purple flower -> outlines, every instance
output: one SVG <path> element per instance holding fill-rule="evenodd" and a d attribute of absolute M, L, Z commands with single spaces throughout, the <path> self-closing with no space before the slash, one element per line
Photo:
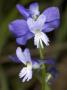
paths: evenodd
<path fill-rule="evenodd" d="M 49 67 L 47 67 L 47 70 L 48 74 L 47 72 L 46 82 L 48 82 L 50 84 L 52 84 L 50 83 L 56 79 L 58 75 L 58 71 L 56 67 L 54 66 L 56 65 Z"/>
<path fill-rule="evenodd" d="M 58 71 L 56 67 L 55 68 L 55 64 L 54 66 L 48 68 L 47 70 L 50 74 L 51 72 L 52 78 L 56 78 L 58 75 Z"/>
<path fill-rule="evenodd" d="M 41 15 L 40 13 L 38 3 L 34 3 L 30 5 L 29 9 L 26 9 L 22 6 L 18 4 L 17 7 L 17 8 L 22 15 L 26 17 L 26 20 L 22 19 L 18 19 L 14 21 L 12 21 L 9 25 L 9 29 L 16 37 L 16 42 L 21 45 L 25 45 L 29 39 L 32 39 L 30 38 L 34 37 L 34 45 L 36 45 L 38 49 L 40 46 L 40 44 L 43 49 L 43 44 L 44 42 L 47 47 L 49 44 L 49 39 L 46 34 L 46 32 L 49 32 L 55 29 L 59 26 L 59 22 L 60 18 L 59 11 L 57 7 L 50 7 L 45 10 Z"/>
<path fill-rule="evenodd" d="M 37 18 L 37 15 L 38 17 L 40 13 L 39 8 L 39 7 L 38 3 L 34 3 L 30 5 L 29 8 L 30 9 L 25 9 L 22 5 L 18 4 L 17 3 L 16 7 L 21 14 L 22 15 L 27 19 L 29 17 L 31 17 L 35 19 Z"/>
<path fill-rule="evenodd" d="M 21 81 L 25 82 L 26 80 L 29 81 L 32 77 L 32 61 L 30 55 L 30 53 L 28 49 L 25 49 L 23 53 L 20 47 L 18 47 L 16 51 L 16 54 L 18 58 L 22 63 L 26 65 L 24 68 L 23 66 L 23 68 L 20 72 L 19 77 L 24 79 Z"/>
<path fill-rule="evenodd" d="M 9 58 L 15 62 L 20 63 L 22 63 L 26 66 L 24 67 L 23 68 L 20 72 L 19 75 L 20 78 L 24 78 L 22 80 L 22 82 L 29 81 L 31 78 L 32 80 L 32 69 L 41 69 L 41 65 L 44 64 L 55 64 L 55 63 L 52 59 L 42 60 L 36 59 L 32 59 L 30 53 L 29 49 L 26 48 L 23 52 L 22 50 L 19 46 L 16 50 L 16 56 L 10 56 Z"/>

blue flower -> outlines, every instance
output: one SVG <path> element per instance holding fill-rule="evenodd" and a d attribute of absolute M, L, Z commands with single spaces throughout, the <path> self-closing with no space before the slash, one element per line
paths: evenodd
<path fill-rule="evenodd" d="M 38 3 L 34 3 L 30 5 L 29 8 L 30 9 L 25 9 L 24 6 L 23 6 L 19 4 L 16 5 L 16 7 L 21 14 L 23 16 L 27 19 L 29 17 L 31 17 L 35 19 L 37 18 L 37 15 L 38 17 L 40 13 L 39 8 L 39 7 Z"/>
<path fill-rule="evenodd" d="M 54 66 L 56 65 L 49 67 L 47 67 L 47 70 L 48 74 L 46 78 L 46 82 L 50 83 L 57 78 L 58 74 L 58 71 L 56 67 Z"/>
<path fill-rule="evenodd" d="M 58 71 L 56 67 L 55 68 L 55 64 L 54 66 L 48 68 L 47 70 L 50 74 L 51 72 L 52 77 L 55 78 L 57 77 Z"/>
<path fill-rule="evenodd" d="M 55 62 L 51 59 L 43 60 L 35 59 L 31 58 L 30 52 L 29 49 L 26 48 L 23 52 L 22 50 L 19 46 L 16 50 L 16 56 L 10 56 L 9 58 L 15 62 L 19 63 L 23 63 L 25 65 L 20 72 L 19 75 L 20 78 L 24 78 L 22 80 L 22 82 L 29 81 L 31 78 L 32 80 L 32 69 L 41 69 L 41 65 L 44 64 L 53 64 L 54 66 Z"/>
<path fill-rule="evenodd" d="M 60 16 L 59 11 L 57 7 L 50 7 L 47 9 L 41 14 L 40 15 L 39 7 L 37 3 L 34 3 L 30 5 L 29 9 L 26 9 L 22 6 L 18 4 L 17 7 L 17 8 L 21 14 L 25 16 L 26 17 L 25 21 L 24 19 L 18 19 L 14 21 L 12 21 L 9 25 L 9 30 L 13 33 L 16 38 L 16 42 L 21 45 L 25 45 L 29 39 L 32 39 L 30 38 L 34 37 L 34 45 L 36 45 L 38 49 L 40 46 L 40 44 L 43 49 L 43 44 L 44 42 L 47 47 L 49 44 L 49 39 L 46 34 L 46 32 L 50 32 L 57 28 L 59 26 Z"/>
<path fill-rule="evenodd" d="M 23 68 L 20 72 L 19 77 L 24 79 L 21 81 L 25 82 L 26 80 L 29 81 L 32 77 L 32 61 L 30 55 L 30 53 L 28 49 L 25 49 L 23 53 L 20 47 L 18 47 L 16 51 L 16 54 L 18 58 L 22 63 L 26 65 L 24 68 L 23 66 Z"/>

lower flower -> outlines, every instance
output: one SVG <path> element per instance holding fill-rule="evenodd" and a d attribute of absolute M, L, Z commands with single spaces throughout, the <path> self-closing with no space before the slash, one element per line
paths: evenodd
<path fill-rule="evenodd" d="M 22 50 L 19 46 L 16 50 L 16 56 L 10 56 L 10 59 L 14 61 L 15 62 L 19 63 L 23 63 L 25 65 L 22 69 L 19 74 L 19 78 L 23 79 L 22 80 L 22 82 L 28 81 L 32 79 L 33 68 L 34 69 L 41 69 L 39 70 L 43 69 L 41 67 L 42 64 L 53 64 L 54 65 L 55 64 L 54 60 L 50 59 L 45 60 L 41 60 L 34 58 L 36 59 L 32 59 L 30 53 L 29 49 L 26 48 L 23 52 Z"/>

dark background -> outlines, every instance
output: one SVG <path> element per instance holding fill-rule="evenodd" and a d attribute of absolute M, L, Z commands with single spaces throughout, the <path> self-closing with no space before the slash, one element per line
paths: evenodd
<path fill-rule="evenodd" d="M 17 46 L 15 40 L 15 39 L 11 34 L 8 29 L 8 26 L 9 22 L 18 18 L 23 18 L 17 10 L 16 8 L 16 4 L 19 3 L 23 5 L 24 5 L 27 9 L 29 5 L 34 2 L 38 2 L 40 6 L 40 10 L 41 12 L 48 7 L 55 6 L 57 6 L 59 8 L 60 12 L 61 20 L 60 19 L 60 24 L 59 28 L 47 34 L 49 36 L 51 43 L 50 41 L 50 45 L 47 49 L 45 46 L 45 58 L 50 58 L 50 57 L 55 59 L 57 63 L 56 64 L 57 70 L 58 68 L 59 73 L 58 77 L 55 79 L 51 86 L 52 90 L 67 90 L 67 4 L 66 0 L 0 0 L 0 90 L 41 90 L 41 85 L 37 77 L 38 76 L 36 72 L 33 76 L 33 79 L 27 83 L 22 83 L 21 80 L 20 80 L 18 75 L 20 71 L 21 70 L 23 65 L 22 64 L 18 64 L 13 62 L 8 58 L 10 54 L 11 55 L 15 54 L 15 51 Z M 29 47 L 31 51 L 33 57 L 38 57 L 38 53 L 35 51 L 37 51 L 33 44 L 33 38 L 32 41 L 30 39 L 26 46 L 22 46 L 22 48 Z"/>

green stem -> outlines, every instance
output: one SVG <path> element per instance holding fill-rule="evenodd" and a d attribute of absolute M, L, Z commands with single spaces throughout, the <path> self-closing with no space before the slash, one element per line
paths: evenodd
<path fill-rule="evenodd" d="M 45 79 L 46 79 L 46 74 L 47 76 L 46 69 L 46 65 L 42 64 L 42 90 L 50 90 L 50 88 L 48 84 Z M 44 59 L 44 48 L 41 48 L 40 46 L 39 51 L 41 60 L 42 59 Z"/>
<path fill-rule="evenodd" d="M 43 63 L 42 66 L 42 90 L 45 90 L 45 67 Z M 44 52 L 43 54 L 43 48 L 40 47 L 39 50 L 40 55 L 40 59 L 44 59 L 44 54 L 43 56 Z"/>
<path fill-rule="evenodd" d="M 45 90 L 45 80 L 46 72 L 44 64 L 42 66 L 42 90 Z"/>

